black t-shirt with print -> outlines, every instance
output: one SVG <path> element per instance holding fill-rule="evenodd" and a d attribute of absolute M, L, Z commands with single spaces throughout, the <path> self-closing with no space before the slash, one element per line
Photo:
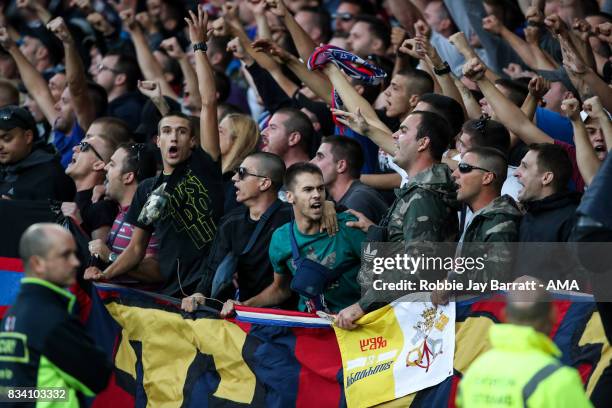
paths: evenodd
<path fill-rule="evenodd" d="M 196 147 L 188 160 L 174 170 L 175 175 L 154 177 L 140 183 L 126 218 L 127 222 L 150 232 L 156 232 L 160 244 L 158 256 L 161 273 L 167 281 L 159 292 L 170 296 L 181 297 L 192 292 L 205 270 L 206 260 L 216 231 L 217 223 L 223 211 L 223 193 L 220 161 L 216 162 L 200 147 Z M 160 219 L 150 226 L 138 222 L 139 215 L 151 192 L 164 182 L 168 182 L 166 190 L 170 189 L 170 199 Z M 170 186 L 174 183 L 174 189 Z"/>

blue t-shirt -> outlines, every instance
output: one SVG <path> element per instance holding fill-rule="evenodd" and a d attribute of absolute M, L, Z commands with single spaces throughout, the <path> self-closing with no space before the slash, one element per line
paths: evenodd
<path fill-rule="evenodd" d="M 72 158 L 73 151 L 73 147 L 80 143 L 85 136 L 85 132 L 76 121 L 69 135 L 57 130 L 53 130 L 52 134 L 53 136 L 53 144 L 61 156 L 61 163 L 64 169 L 68 166 Z"/>
<path fill-rule="evenodd" d="M 536 110 L 536 123 L 538 128 L 551 137 L 556 140 L 562 141 L 569 144 L 574 145 L 573 136 L 573 129 L 571 123 L 568 118 L 556 112 L 544 108 L 538 107 Z"/>

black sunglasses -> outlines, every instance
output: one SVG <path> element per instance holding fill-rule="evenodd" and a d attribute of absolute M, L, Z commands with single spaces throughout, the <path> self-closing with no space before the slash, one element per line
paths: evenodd
<path fill-rule="evenodd" d="M 264 176 L 251 173 L 244 167 L 239 167 L 233 171 L 238 175 L 239 180 L 244 180 L 244 178 L 248 176 L 252 176 L 262 178 L 269 178 L 266 176 Z"/>
<path fill-rule="evenodd" d="M 334 19 L 339 19 L 346 22 L 353 20 L 355 16 L 347 12 L 343 13 L 341 13 L 333 14 L 332 17 Z"/>
<path fill-rule="evenodd" d="M 474 170 L 480 170 L 486 172 L 491 173 L 495 176 L 497 175 L 493 172 L 484 168 L 473 166 L 469 164 L 462 162 L 458 164 L 458 169 L 460 173 L 465 174 L 469 173 Z"/>
<path fill-rule="evenodd" d="M 96 156 L 97 158 L 106 163 L 106 162 L 95 148 L 89 143 L 85 141 L 81 141 L 78 145 L 81 152 L 86 152 L 91 149 Z"/>

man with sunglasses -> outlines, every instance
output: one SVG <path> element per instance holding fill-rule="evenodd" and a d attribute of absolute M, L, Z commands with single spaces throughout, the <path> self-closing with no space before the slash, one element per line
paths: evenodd
<path fill-rule="evenodd" d="M 28 111 L 23 108 L 12 105 L 0 109 L 0 197 L 7 199 L 38 200 L 70 200 L 74 197 L 75 189 L 74 183 L 64 173 L 58 158 L 54 153 L 52 148 L 39 139 L 35 121 Z"/>
<path fill-rule="evenodd" d="M 155 153 L 144 144 L 129 143 L 120 145 L 105 166 L 106 176 L 105 182 L 106 196 L 119 205 L 119 212 L 112 225 L 112 229 L 106 240 L 97 239 L 90 241 L 88 246 L 91 256 L 98 259 L 105 264 L 109 264 L 115 261 L 128 245 L 133 234 L 134 226 L 126 221 L 126 216 L 140 182 L 148 178 L 155 176 L 157 168 Z M 157 260 L 159 244 L 154 234 L 147 245 L 145 257 L 137 269 L 127 273 L 129 277 L 145 283 L 156 283 L 162 281 Z M 89 267 L 85 272 L 86 277 L 100 272 L 97 265 Z"/>
<path fill-rule="evenodd" d="M 277 201 L 278 191 L 282 185 L 285 168 L 284 162 L 277 156 L 271 153 L 259 152 L 247 156 L 236 170 L 232 180 L 236 189 L 236 200 L 243 205 L 231 211 L 221 220 L 207 264 L 207 270 L 193 295 L 183 299 L 182 309 L 192 313 L 197 304 L 203 304 L 206 296 L 210 296 L 212 280 L 220 264 L 230 252 L 238 257 L 235 274 L 238 285 L 237 291 L 232 285 L 221 293 L 211 294 L 215 298 L 223 301 L 230 299 L 243 302 L 259 294 L 272 283 L 274 274 L 268 253 L 271 238 L 274 231 L 291 220 L 291 206 L 284 203 L 273 212 L 265 222 L 255 242 L 246 254 L 244 250 L 263 216 Z M 292 305 L 284 304 L 285 308 Z"/>
<path fill-rule="evenodd" d="M 117 145 L 114 139 L 100 135 L 93 135 L 86 138 L 73 148 L 73 156 L 65 172 L 74 181 L 77 192 L 72 201 L 62 203 L 62 210 L 65 216 L 72 216 L 93 239 L 106 239 L 117 213 L 116 203 L 108 200 L 101 200 L 95 203 L 91 201 L 94 187 L 104 183 L 105 175 L 105 167 Z"/>
<path fill-rule="evenodd" d="M 520 222 L 522 215 L 513 198 L 508 195 L 501 195 L 502 187 L 507 175 L 507 160 L 505 154 L 493 148 L 487 147 L 475 147 L 465 152 L 460 163 L 453 173 L 454 180 L 457 185 L 457 199 L 467 205 L 473 213 L 471 220 L 465 227 L 459 240 L 460 244 L 491 242 L 497 244 L 487 249 L 487 259 L 484 269 L 475 275 L 466 270 L 461 279 L 485 282 L 495 279 L 502 281 L 507 281 L 511 279 L 511 268 L 512 258 L 511 253 L 502 243 L 518 241 L 518 234 Z M 477 257 L 483 255 L 476 245 L 466 245 L 458 251 L 462 257 Z"/>

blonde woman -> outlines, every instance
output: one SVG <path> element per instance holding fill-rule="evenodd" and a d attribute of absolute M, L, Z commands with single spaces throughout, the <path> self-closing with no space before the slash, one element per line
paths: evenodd
<path fill-rule="evenodd" d="M 259 138 L 259 131 L 256 123 L 249 115 L 233 113 L 228 115 L 222 119 L 219 125 L 220 147 L 222 162 L 222 168 L 225 197 L 224 214 L 226 214 L 238 205 L 236 201 L 235 193 L 235 189 L 231 180 L 235 170 L 247 155 L 255 151 Z"/>

